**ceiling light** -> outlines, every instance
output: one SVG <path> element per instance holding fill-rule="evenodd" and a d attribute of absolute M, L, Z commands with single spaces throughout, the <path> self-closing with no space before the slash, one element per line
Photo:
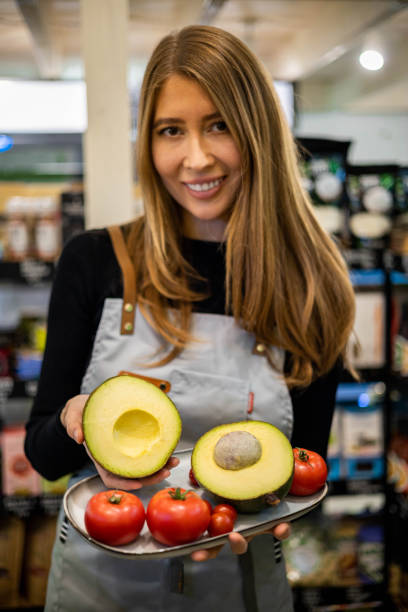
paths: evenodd
<path fill-rule="evenodd" d="M 382 68 L 384 64 L 384 60 L 383 56 L 380 52 L 373 49 L 369 49 L 361 53 L 359 60 L 362 67 L 368 70 L 372 70 L 373 71 L 378 70 Z"/>

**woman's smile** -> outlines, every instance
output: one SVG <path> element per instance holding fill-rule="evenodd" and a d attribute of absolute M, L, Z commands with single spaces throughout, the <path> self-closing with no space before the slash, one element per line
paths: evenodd
<path fill-rule="evenodd" d="M 209 178 L 201 180 L 193 181 L 188 181 L 184 183 L 188 190 L 192 192 L 192 195 L 200 199 L 204 199 L 211 198 L 215 195 L 220 188 L 226 177 L 221 177 L 214 179 Z"/>
<path fill-rule="evenodd" d="M 241 156 L 237 146 L 222 117 L 208 95 L 196 81 L 177 74 L 168 78 L 159 93 L 153 123 L 152 148 L 154 165 L 165 187 L 173 198 L 182 208 L 183 232 L 190 237 L 211 240 L 222 240 L 231 209 L 234 204 L 241 181 Z"/>

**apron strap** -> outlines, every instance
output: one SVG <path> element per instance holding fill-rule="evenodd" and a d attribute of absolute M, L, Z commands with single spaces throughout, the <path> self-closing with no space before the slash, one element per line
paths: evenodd
<path fill-rule="evenodd" d="M 116 225 L 107 227 L 111 240 L 114 252 L 122 272 L 123 284 L 123 299 L 121 323 L 120 331 L 121 335 L 129 335 L 133 333 L 134 327 L 134 322 L 136 299 L 136 284 L 133 264 L 130 258 L 120 226 Z"/>

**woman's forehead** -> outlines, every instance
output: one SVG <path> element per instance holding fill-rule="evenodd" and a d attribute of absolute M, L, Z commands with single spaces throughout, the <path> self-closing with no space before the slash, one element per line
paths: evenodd
<path fill-rule="evenodd" d="M 181 114 L 191 113 L 214 114 L 217 109 L 211 98 L 201 85 L 195 80 L 178 74 L 174 74 L 167 78 L 160 89 L 156 99 L 155 110 L 155 117 L 162 116 L 177 117 Z"/>

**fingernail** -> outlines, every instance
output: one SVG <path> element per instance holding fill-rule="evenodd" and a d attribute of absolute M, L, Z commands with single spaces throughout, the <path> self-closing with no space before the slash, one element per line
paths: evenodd
<path fill-rule="evenodd" d="M 73 436 L 74 434 L 74 438 L 77 443 L 79 443 L 80 439 L 80 434 L 79 430 L 75 430 Z"/>

